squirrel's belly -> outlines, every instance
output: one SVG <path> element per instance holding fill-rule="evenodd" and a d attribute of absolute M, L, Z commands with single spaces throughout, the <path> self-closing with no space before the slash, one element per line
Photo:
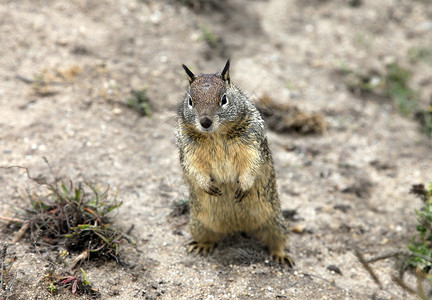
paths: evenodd
<path fill-rule="evenodd" d="M 224 161 L 226 162 L 221 161 L 223 162 L 219 162 L 212 167 L 212 176 L 216 181 L 217 182 L 223 184 L 236 183 L 239 177 L 239 173 L 237 169 L 233 163 L 229 161 Z M 235 192 L 235 190 L 233 187 L 230 191 L 230 187 L 226 186 L 227 192 Z"/>
<path fill-rule="evenodd" d="M 234 186 L 232 187 L 222 189 L 223 196 L 212 196 L 207 194 L 201 203 L 201 209 L 199 213 L 196 217 L 208 227 L 214 231 L 224 233 L 230 233 L 238 231 L 253 231 L 257 229 L 271 217 L 274 213 L 273 209 L 268 202 L 262 202 L 253 191 L 246 197 L 240 201 L 236 200 L 234 196 L 235 194 Z"/>

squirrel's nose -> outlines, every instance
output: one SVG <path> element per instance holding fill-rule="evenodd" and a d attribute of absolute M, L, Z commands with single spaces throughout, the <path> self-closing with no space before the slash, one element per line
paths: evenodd
<path fill-rule="evenodd" d="M 202 127 L 206 129 L 210 128 L 213 122 L 210 118 L 206 117 L 201 117 L 200 119 L 200 123 Z"/>

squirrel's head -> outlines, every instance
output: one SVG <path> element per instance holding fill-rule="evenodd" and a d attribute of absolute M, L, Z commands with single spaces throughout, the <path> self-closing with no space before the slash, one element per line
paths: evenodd
<path fill-rule="evenodd" d="M 220 74 L 202 74 L 197 76 L 184 65 L 182 65 L 188 76 L 190 85 L 181 107 L 181 112 L 185 121 L 189 122 L 195 125 L 196 129 L 200 131 L 209 133 L 217 131 L 222 124 L 231 121 L 235 121 L 238 116 L 239 102 L 239 91 L 231 83 L 229 73 L 229 68 L 230 64 L 228 60 L 223 70 Z"/>

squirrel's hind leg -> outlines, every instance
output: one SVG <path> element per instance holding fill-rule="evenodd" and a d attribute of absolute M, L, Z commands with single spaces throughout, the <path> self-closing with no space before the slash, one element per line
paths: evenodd
<path fill-rule="evenodd" d="M 280 218 L 276 218 L 266 224 L 262 227 L 251 233 L 256 237 L 262 242 L 267 245 L 270 251 L 270 254 L 276 262 L 285 264 L 292 268 L 295 264 L 293 259 L 286 253 L 284 249 L 287 238 L 288 233 L 285 225 Z"/>
<path fill-rule="evenodd" d="M 204 226 L 200 221 L 195 219 L 191 219 L 190 224 L 190 231 L 192 236 L 194 240 L 189 244 L 188 252 L 194 252 L 197 254 L 202 253 L 204 256 L 213 252 L 215 247 L 217 246 L 217 242 L 222 238 L 223 234 L 214 231 Z"/>

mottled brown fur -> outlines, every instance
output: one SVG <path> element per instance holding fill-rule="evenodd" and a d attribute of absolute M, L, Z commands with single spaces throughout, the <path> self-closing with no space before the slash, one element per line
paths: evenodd
<path fill-rule="evenodd" d="M 196 76 L 184 66 L 191 84 L 184 101 L 179 110 L 179 128 L 177 134 L 177 141 L 180 152 L 180 161 L 183 168 L 185 179 L 190 188 L 191 213 L 190 228 L 194 241 L 191 245 L 190 251 L 206 253 L 213 251 L 216 244 L 224 235 L 239 231 L 250 233 L 267 245 L 271 254 L 276 260 L 293 266 L 293 260 L 285 253 L 284 248 L 287 237 L 287 229 L 281 213 L 272 158 L 265 135 L 264 123 L 255 107 L 240 90 L 230 83 L 228 63 L 221 75 L 207 74 Z M 202 128 L 199 121 L 204 116 L 209 119 L 211 126 Z"/>

